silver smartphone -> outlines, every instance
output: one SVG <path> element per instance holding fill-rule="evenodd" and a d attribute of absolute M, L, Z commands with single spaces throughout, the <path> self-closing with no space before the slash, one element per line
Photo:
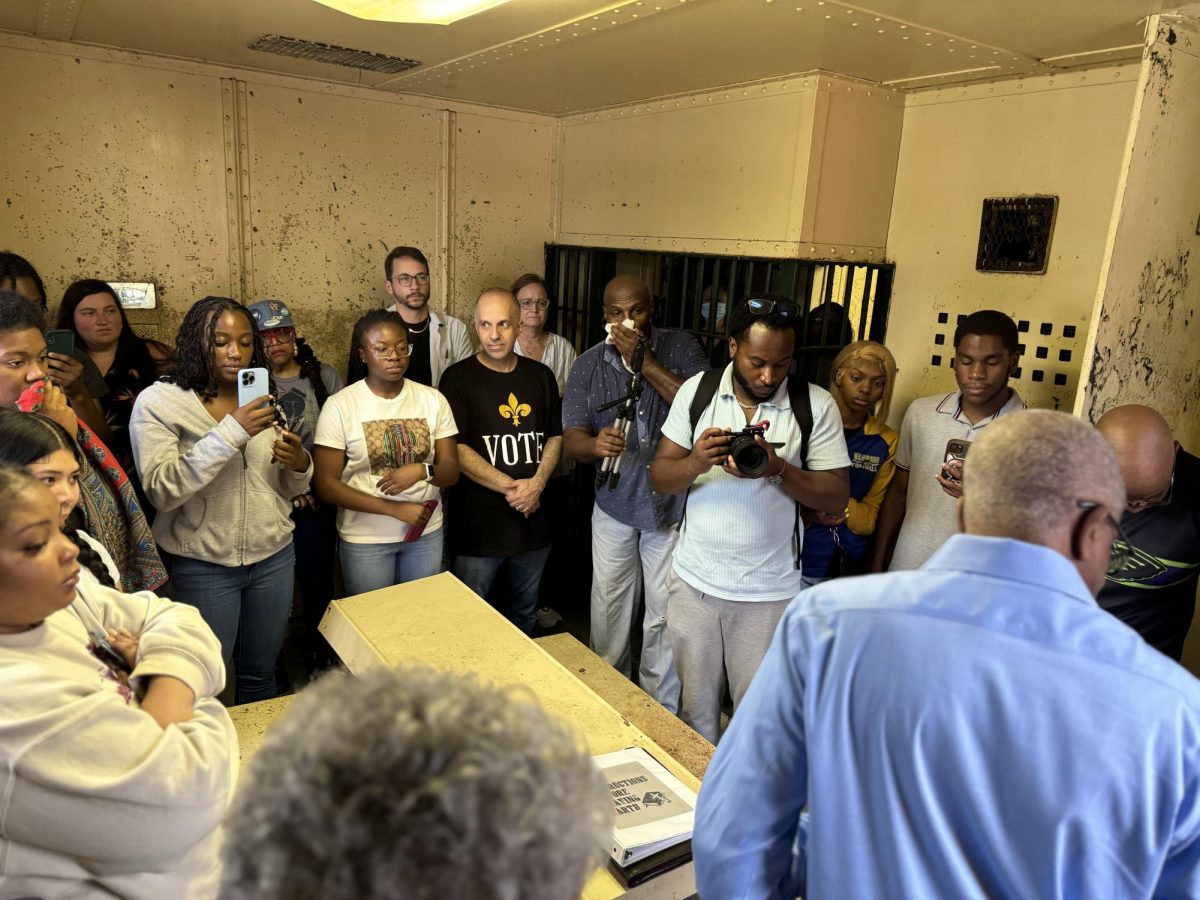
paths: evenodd
<path fill-rule="evenodd" d="M 238 371 L 238 406 L 244 406 L 257 399 L 269 395 L 269 378 L 267 368 L 246 368 Z"/>

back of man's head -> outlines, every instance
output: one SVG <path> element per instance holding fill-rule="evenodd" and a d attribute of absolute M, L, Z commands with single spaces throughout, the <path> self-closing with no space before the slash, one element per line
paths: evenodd
<path fill-rule="evenodd" d="M 1135 503 L 1169 490 L 1175 463 L 1176 447 L 1169 424 L 1162 415 L 1152 408 L 1141 405 L 1125 405 L 1112 408 L 1097 421 L 1096 428 L 1114 449 L 1124 477 L 1129 501 Z"/>
<path fill-rule="evenodd" d="M 20 294 L 10 290 L 0 290 L 0 333 L 33 329 L 41 332 L 45 330 L 45 323 L 40 310 Z"/>
<path fill-rule="evenodd" d="M 1081 516 L 1079 501 L 1095 501 L 1119 518 L 1125 502 L 1125 488 L 1115 455 L 1106 441 L 1093 427 L 1066 413 L 1043 410 L 1026 410 L 1002 416 L 985 429 L 980 439 L 972 444 L 964 462 L 963 489 L 963 522 L 966 533 L 1012 538 L 1053 547 L 1069 546 L 1071 530 Z"/>
<path fill-rule="evenodd" d="M 374 897 L 552 900 L 578 896 L 606 838 L 611 813 L 606 788 L 588 752 L 566 723 L 546 712 L 526 690 L 498 688 L 472 677 L 420 668 L 380 668 L 355 677 L 334 672 L 302 691 L 268 736 L 250 766 L 231 813 L 225 848 L 222 897 L 250 900 L 359 900 Z"/>
<path fill-rule="evenodd" d="M 1017 354 L 1019 343 L 1017 324 L 1005 313 L 994 310 L 980 310 L 966 316 L 958 322 L 954 336 L 954 346 L 956 350 L 965 335 L 996 336 L 1011 354 Z"/>

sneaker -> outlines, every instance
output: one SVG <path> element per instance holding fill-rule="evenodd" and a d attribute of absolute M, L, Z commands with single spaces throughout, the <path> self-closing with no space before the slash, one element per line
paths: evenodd
<path fill-rule="evenodd" d="M 562 616 L 556 611 L 548 607 L 542 607 L 537 610 L 536 615 L 536 621 L 539 627 L 546 629 L 552 628 L 561 623 L 563 620 Z"/>

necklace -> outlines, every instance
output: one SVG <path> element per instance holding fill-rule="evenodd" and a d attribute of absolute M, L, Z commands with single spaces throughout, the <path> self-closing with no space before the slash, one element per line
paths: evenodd
<path fill-rule="evenodd" d="M 760 404 L 754 404 L 746 405 L 748 404 L 743 404 L 739 401 L 737 401 L 740 407 L 745 410 L 756 410 Z"/>
<path fill-rule="evenodd" d="M 424 321 L 424 327 L 419 329 L 410 324 L 407 331 L 411 334 L 421 334 L 428 330 L 430 320 L 428 316 Z"/>

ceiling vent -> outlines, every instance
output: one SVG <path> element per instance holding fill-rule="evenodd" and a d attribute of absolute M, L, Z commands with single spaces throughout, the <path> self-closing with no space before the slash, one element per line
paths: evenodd
<path fill-rule="evenodd" d="M 421 65 L 421 61 L 278 35 L 265 35 L 249 44 L 249 49 L 295 58 L 366 70 L 386 74 L 393 74 L 409 70 Z"/>

